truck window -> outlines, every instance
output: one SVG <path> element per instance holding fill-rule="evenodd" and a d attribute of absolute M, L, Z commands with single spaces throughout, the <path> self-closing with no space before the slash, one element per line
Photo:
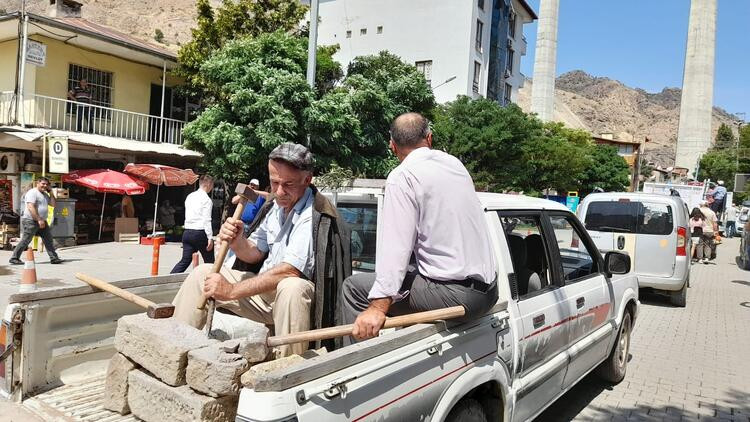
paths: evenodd
<path fill-rule="evenodd" d="M 499 215 L 510 251 L 514 272 L 516 276 L 518 297 L 522 299 L 547 288 L 550 284 L 551 276 L 547 248 L 539 216 L 503 215 Z M 512 292 L 514 286 L 510 286 Z"/>
<path fill-rule="evenodd" d="M 643 203 L 640 208 L 639 213 L 637 233 L 641 234 L 658 235 L 667 235 L 673 233 L 673 218 L 672 207 L 665 204 L 647 203 Z"/>
<path fill-rule="evenodd" d="M 564 278 L 566 282 L 574 282 L 597 272 L 596 261 L 592 258 L 592 254 L 581 240 L 581 235 L 576 227 L 570 221 L 571 217 L 555 215 L 549 217 L 554 231 L 560 254 L 560 259 L 563 269 Z"/>
<path fill-rule="evenodd" d="M 339 202 L 337 208 L 349 225 L 351 229 L 351 246 L 352 268 L 359 271 L 368 272 L 373 272 L 375 268 L 376 234 L 377 222 L 377 204 L 352 204 Z"/>
<path fill-rule="evenodd" d="M 615 232 L 636 233 L 638 212 L 641 204 L 637 202 L 601 201 L 590 202 L 587 208 L 584 224 L 587 230 L 605 232 Z"/>

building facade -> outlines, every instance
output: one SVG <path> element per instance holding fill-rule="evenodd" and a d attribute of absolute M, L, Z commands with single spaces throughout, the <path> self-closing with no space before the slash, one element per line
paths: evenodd
<path fill-rule="evenodd" d="M 521 56 L 525 56 L 527 45 L 522 26 L 536 19 L 536 14 L 524 0 L 320 0 L 318 45 L 338 44 L 340 48 L 335 57 L 345 70 L 354 57 L 375 54 L 386 50 L 415 65 L 423 74 L 433 89 L 437 102 L 442 103 L 454 100 L 459 95 L 490 98 L 503 105 L 515 100 L 519 88 L 523 85 L 524 77 L 520 71 Z"/>

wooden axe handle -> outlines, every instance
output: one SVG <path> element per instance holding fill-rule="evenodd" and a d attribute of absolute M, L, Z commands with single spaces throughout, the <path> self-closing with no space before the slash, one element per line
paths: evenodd
<path fill-rule="evenodd" d="M 219 273 L 223 264 L 229 249 L 229 243 L 222 241 L 211 270 L 211 274 L 215 273 Z M 241 195 L 239 202 L 236 207 L 233 215 L 233 219 L 238 220 L 241 216 L 248 199 Z M 208 298 L 202 297 L 198 305 L 197 309 L 203 309 L 206 305 Z M 238 236 L 242 236 L 244 234 L 239 232 Z"/>
<path fill-rule="evenodd" d="M 87 283 L 92 286 L 104 291 L 115 295 L 130 302 L 147 309 L 150 305 L 155 305 L 154 302 L 115 286 L 102 280 L 80 273 L 76 273 L 75 277 Z"/>
<path fill-rule="evenodd" d="M 322 340 L 349 335 L 351 335 L 353 328 L 353 324 L 347 325 L 325 328 L 269 337 L 266 344 L 270 347 L 282 345 Z M 462 305 L 446 308 L 416 313 L 399 316 L 386 319 L 383 328 L 387 328 L 400 327 L 429 322 L 460 317 L 465 315 L 465 309 Z"/>

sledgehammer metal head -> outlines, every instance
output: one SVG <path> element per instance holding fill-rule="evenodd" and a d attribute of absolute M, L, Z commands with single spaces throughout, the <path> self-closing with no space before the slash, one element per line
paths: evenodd
<path fill-rule="evenodd" d="M 235 193 L 241 196 L 243 200 L 250 201 L 255 201 L 258 196 L 257 194 L 248 184 L 238 183 L 235 189 Z"/>
<path fill-rule="evenodd" d="M 149 318 L 156 319 L 169 318 L 173 316 L 175 308 L 175 306 L 171 304 L 167 303 L 160 303 L 158 304 L 154 303 L 150 303 L 147 308 L 147 315 Z"/>

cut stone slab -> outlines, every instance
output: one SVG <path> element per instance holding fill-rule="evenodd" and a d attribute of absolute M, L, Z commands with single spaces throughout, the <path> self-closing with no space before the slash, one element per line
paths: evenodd
<path fill-rule="evenodd" d="M 182 422 L 204 421 L 221 422 L 234 422 L 236 415 L 238 397 L 230 396 L 219 398 L 213 398 L 197 393 L 186 385 L 175 387 L 164 384 L 157 379 L 140 370 L 130 371 L 128 378 L 129 388 L 128 403 L 133 415 L 147 422 L 177 421 Z"/>
<path fill-rule="evenodd" d="M 190 351 L 188 355 L 188 363 L 186 371 L 186 380 L 188 385 L 196 391 L 215 397 L 238 395 L 241 387 L 240 377 L 249 367 L 249 363 L 241 354 L 237 353 L 241 340 L 231 340 Z"/>
<path fill-rule="evenodd" d="M 308 359 L 328 353 L 325 347 L 317 350 L 309 350 L 304 352 L 302 356 L 298 355 L 293 355 L 270 361 L 257 364 L 253 366 L 241 376 L 241 382 L 243 386 L 250 388 L 254 388 L 257 379 L 263 377 L 272 372 L 287 368 Z"/>
<path fill-rule="evenodd" d="M 266 344 L 267 339 L 269 335 L 269 329 L 264 325 L 255 325 L 247 332 L 245 337 L 242 338 L 239 344 L 239 353 L 251 363 L 264 361 L 268 354 L 269 350 Z"/>
<path fill-rule="evenodd" d="M 129 358 L 169 385 L 176 386 L 185 385 L 185 372 L 187 364 L 187 355 L 190 350 L 198 349 L 218 342 L 208 339 L 202 331 L 180 322 L 173 318 L 161 319 L 152 319 L 143 314 L 123 316 L 118 322 L 114 343 L 116 350 Z"/>
<path fill-rule="evenodd" d="M 103 403 L 104 408 L 124 415 L 130 412 L 127 401 L 128 387 L 128 375 L 130 371 L 138 368 L 138 365 L 120 353 L 116 353 L 109 362 L 105 384 Z"/>

